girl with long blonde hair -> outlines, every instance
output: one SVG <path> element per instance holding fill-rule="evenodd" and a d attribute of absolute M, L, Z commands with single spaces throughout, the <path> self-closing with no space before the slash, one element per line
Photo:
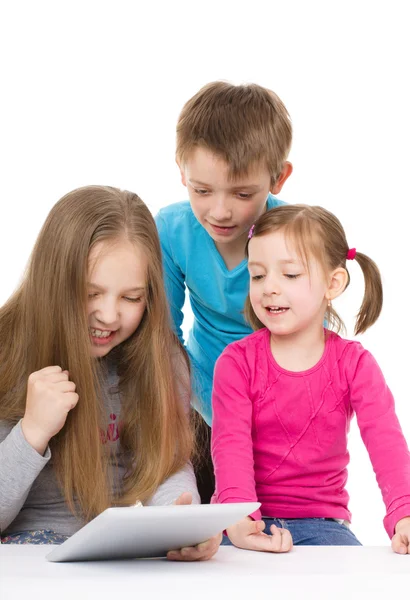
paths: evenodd
<path fill-rule="evenodd" d="M 200 502 L 190 459 L 193 448 L 190 414 L 190 388 L 188 363 L 184 350 L 171 329 L 164 289 L 160 246 L 155 223 L 148 208 L 136 194 L 108 187 L 90 186 L 75 190 L 65 196 L 52 208 L 40 233 L 21 284 L 0 311 L 0 531 L 3 542 L 59 543 L 109 506 L 128 506 L 140 501 L 145 504 L 159 504 Z M 209 558 L 216 552 L 219 541 L 216 537 L 203 545 L 168 556 L 177 559 Z"/>
<path fill-rule="evenodd" d="M 214 377 L 212 447 L 216 478 L 215 502 L 261 501 L 261 510 L 226 530 L 231 543 L 246 549 L 286 552 L 294 545 L 361 545 L 350 529 L 349 497 L 345 488 L 348 467 L 347 434 L 352 416 L 356 413 L 361 434 L 370 456 L 386 507 L 385 526 L 395 553 L 410 554 L 410 454 L 394 409 L 393 397 L 374 358 L 360 343 L 338 336 L 343 324 L 331 303 L 344 292 L 350 280 L 346 261 L 355 260 L 362 269 L 364 277 L 364 296 L 356 321 L 355 334 L 362 333 L 377 321 L 382 307 L 382 284 L 378 267 L 368 256 L 348 245 L 342 225 L 332 213 L 318 206 L 291 205 L 274 208 L 262 215 L 250 229 L 247 247 L 250 288 L 244 313 L 256 332 L 228 346 L 217 362 Z"/>

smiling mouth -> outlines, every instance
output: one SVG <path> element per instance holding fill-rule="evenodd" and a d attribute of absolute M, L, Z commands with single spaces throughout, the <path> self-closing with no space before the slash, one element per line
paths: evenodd
<path fill-rule="evenodd" d="M 279 314 L 287 312 L 289 309 L 288 307 L 274 306 L 266 306 L 268 307 L 264 307 L 267 312 L 271 314 Z"/>
<path fill-rule="evenodd" d="M 102 338 L 106 338 L 110 336 L 113 332 L 114 331 L 108 330 L 103 330 L 92 328 L 90 328 L 91 334 L 93 337 Z"/>
<path fill-rule="evenodd" d="M 110 343 L 113 339 L 117 331 L 109 330 L 102 330 L 94 328 L 90 328 L 91 339 L 93 344 L 99 346 L 103 346 Z"/>

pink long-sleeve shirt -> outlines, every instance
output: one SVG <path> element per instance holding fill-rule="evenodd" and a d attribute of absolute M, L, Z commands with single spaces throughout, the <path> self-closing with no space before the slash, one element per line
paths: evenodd
<path fill-rule="evenodd" d="M 368 451 L 386 507 L 385 528 L 391 538 L 396 524 L 401 518 L 410 516 L 410 453 L 394 410 L 394 400 L 375 359 L 359 342 L 346 340 L 331 332 L 327 338 L 323 355 L 315 366 L 304 372 L 292 372 L 279 367 L 270 350 L 270 332 L 262 329 L 228 346 L 217 361 L 214 376 L 212 438 L 212 454 L 215 468 L 216 488 L 213 503 L 261 501 L 261 510 L 254 513 L 253 517 L 301 518 L 322 517 L 351 520 L 348 504 L 349 497 L 345 488 L 349 458 L 347 447 L 347 436 L 352 416 L 356 413 L 361 435 Z"/>

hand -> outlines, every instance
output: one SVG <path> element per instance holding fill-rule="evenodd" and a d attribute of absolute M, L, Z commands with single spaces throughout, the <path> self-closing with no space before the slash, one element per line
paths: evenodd
<path fill-rule="evenodd" d="M 405 517 L 399 521 L 396 525 L 395 530 L 395 534 L 392 539 L 391 544 L 393 551 L 400 554 L 410 554 L 410 517 Z"/>
<path fill-rule="evenodd" d="M 182 561 L 203 561 L 208 560 L 214 556 L 218 549 L 222 540 L 222 533 L 221 533 L 193 547 L 185 547 L 178 550 L 168 551 L 167 556 L 168 560 Z M 175 505 L 188 505 L 192 503 L 192 494 L 188 492 L 184 492 L 174 502 Z"/>
<path fill-rule="evenodd" d="M 43 455 L 50 439 L 62 429 L 66 421 L 68 412 L 76 406 L 79 398 L 75 391 L 76 385 L 69 380 L 69 371 L 64 371 L 58 366 L 49 366 L 31 374 L 28 379 L 26 405 L 25 413 L 22 422 L 22 430 L 26 439 L 39 453 Z"/>
<path fill-rule="evenodd" d="M 263 532 L 265 524 L 262 520 L 254 521 L 250 517 L 246 517 L 227 529 L 227 533 L 229 538 L 234 545 L 243 549 L 280 553 L 289 552 L 293 546 L 292 538 L 290 532 L 286 529 L 281 529 L 272 524 L 271 529 L 272 536 Z"/>

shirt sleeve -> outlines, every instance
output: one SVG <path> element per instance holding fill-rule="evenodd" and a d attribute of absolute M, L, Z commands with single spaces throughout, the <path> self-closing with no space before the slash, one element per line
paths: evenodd
<path fill-rule="evenodd" d="M 201 502 L 197 487 L 196 480 L 192 465 L 189 461 L 181 470 L 171 476 L 162 483 L 151 498 L 146 504 L 147 506 L 162 505 L 170 505 L 184 492 L 191 492 L 192 496 L 192 504 L 200 504 Z"/>
<path fill-rule="evenodd" d="M 410 453 L 395 411 L 393 396 L 385 381 L 382 373 L 375 359 L 369 352 L 365 351 L 359 358 L 350 386 L 351 398 L 351 404 L 356 413 L 362 439 L 368 451 L 386 508 L 386 515 L 384 519 L 384 526 L 390 538 L 394 535 L 396 525 L 399 520 L 410 515 Z"/>
<path fill-rule="evenodd" d="M 171 504 L 184 492 L 191 492 L 192 496 L 192 503 L 197 505 L 201 503 L 194 471 L 191 462 L 188 462 L 183 468 L 164 481 L 158 488 L 146 505 L 167 505 Z M 191 392 L 189 370 L 181 351 L 178 347 L 173 355 L 172 359 L 177 385 L 178 394 L 181 402 L 188 417 L 189 417 Z"/>
<path fill-rule="evenodd" d="M 239 356 L 234 355 L 232 350 L 228 347 L 218 359 L 215 366 L 212 402 L 213 413 L 211 447 L 215 473 L 216 487 L 212 502 L 218 503 L 239 502 L 253 502 L 258 500 L 256 493 L 254 469 L 252 429 L 252 417 L 253 411 L 252 402 L 249 396 L 249 380 Z M 261 513 L 259 509 L 250 516 L 255 519 L 261 519 Z"/>
<path fill-rule="evenodd" d="M 3 421 L 0 426 L 0 532 L 4 531 L 16 517 L 22 508 L 33 484 L 39 474 L 51 458 L 51 453 L 48 446 L 44 455 L 40 455 L 26 440 L 22 431 L 21 421 L 12 428 Z"/>
<path fill-rule="evenodd" d="M 161 244 L 164 274 L 165 286 L 174 328 L 182 344 L 184 344 L 183 334 L 181 326 L 183 321 L 183 313 L 182 309 L 185 301 L 185 275 L 180 269 L 173 256 L 167 224 L 160 212 L 155 218 Z"/>

